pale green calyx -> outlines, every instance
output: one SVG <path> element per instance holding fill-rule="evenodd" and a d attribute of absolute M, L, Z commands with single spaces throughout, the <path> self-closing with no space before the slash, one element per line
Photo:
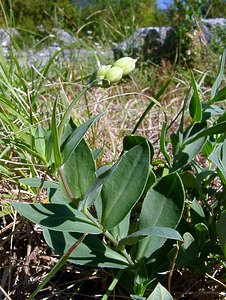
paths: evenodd
<path fill-rule="evenodd" d="M 106 73 L 104 79 L 108 80 L 111 84 L 112 83 L 119 81 L 122 77 L 123 73 L 123 69 L 117 66 L 114 66 L 110 68 Z"/>
<path fill-rule="evenodd" d="M 112 66 L 110 65 L 102 65 L 98 68 L 97 73 L 97 77 L 102 78 L 104 78 L 106 73 Z"/>
<path fill-rule="evenodd" d="M 121 58 L 114 62 L 113 66 L 116 67 L 120 67 L 123 71 L 123 76 L 124 76 L 132 72 L 135 68 L 135 64 L 137 60 L 138 59 L 134 59 L 130 57 L 125 57 Z"/>

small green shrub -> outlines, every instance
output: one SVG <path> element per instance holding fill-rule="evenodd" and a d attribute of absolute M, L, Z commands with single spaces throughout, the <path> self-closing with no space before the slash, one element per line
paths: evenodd
<path fill-rule="evenodd" d="M 178 62 L 189 65 L 194 58 L 194 50 L 192 46 L 194 37 L 195 30 L 198 28 L 198 22 L 202 15 L 202 8 L 207 4 L 208 0 L 199 0 L 191 1 L 193 0 L 185 1 L 181 1 L 175 0 L 171 12 L 173 16 L 173 20 L 175 27 L 175 31 L 177 36 Z"/>
<path fill-rule="evenodd" d="M 2 4 L 7 17 L 10 21 L 10 17 L 13 17 L 14 26 L 21 28 L 28 28 L 32 31 L 37 31 L 37 26 L 42 25 L 47 29 L 51 29 L 52 27 L 59 26 L 67 28 L 67 27 L 76 15 L 78 19 L 79 14 L 76 5 L 72 5 L 69 0 L 61 1 L 56 1 L 52 0 L 48 1 L 43 0 L 25 1 L 18 0 L 12 1 L 4 0 Z"/>
<path fill-rule="evenodd" d="M 223 51 L 226 47 L 226 37 L 225 28 L 223 28 L 218 24 L 215 26 L 214 26 L 211 32 L 213 36 L 212 41 L 211 39 L 210 47 L 213 52 L 219 55 L 219 54 L 223 52 Z"/>
<path fill-rule="evenodd" d="M 95 161 L 102 149 L 90 149 L 83 136 L 95 122 L 104 115 L 104 111 L 78 126 L 69 118 L 72 109 L 86 91 L 97 86 L 106 87 L 115 81 L 116 75 L 121 78 L 123 71 L 115 73 L 115 67 L 110 68 L 114 74 L 108 74 L 110 66 L 100 66 L 91 78 L 84 90 L 76 97 L 63 114 L 59 123 L 56 117 L 57 99 L 53 108 L 51 128 L 49 131 L 40 126 L 35 139 L 38 152 L 58 178 L 57 182 L 48 181 L 43 178 L 22 179 L 21 183 L 34 187 L 44 187 L 48 189 L 49 200 L 48 204 L 36 203 L 31 204 L 19 203 L 13 204 L 14 208 L 27 218 L 41 226 L 47 244 L 63 257 L 30 297 L 31 300 L 67 260 L 76 264 L 110 268 L 117 272 L 103 299 L 107 299 L 117 283 L 136 299 L 144 296 L 148 299 L 156 299 L 156 294 L 161 293 L 168 299 L 172 299 L 168 291 L 159 284 L 154 288 L 158 281 L 163 281 L 162 271 L 171 270 L 168 280 L 168 290 L 171 291 L 171 281 L 174 269 L 190 268 L 200 275 L 208 274 L 214 264 L 220 264 L 225 256 L 225 232 L 226 136 L 226 119 L 224 103 L 226 96 L 226 89 L 220 87 L 223 75 L 226 50 L 222 57 L 217 77 L 208 96 L 202 99 L 201 88 L 201 81 L 197 82 L 191 72 L 191 86 L 184 100 L 182 109 L 177 116 L 180 120 L 179 128 L 167 138 L 167 134 L 172 124 L 167 119 L 166 114 L 158 101 L 171 82 L 166 83 L 147 107 L 131 134 L 123 138 L 123 150 L 116 162 L 96 168 Z M 155 154 L 152 143 L 145 137 L 136 134 L 136 130 L 154 105 L 158 105 L 162 110 L 164 120 L 160 137 L 159 152 Z M 201 165 L 196 159 L 200 151 L 205 158 L 205 166 Z M 184 118 L 188 113 L 190 121 L 185 124 Z M 154 291 L 149 297 L 148 288 Z M 134 64 L 133 60 L 127 59 L 128 63 Z M 127 281 L 126 278 L 130 278 L 130 285 Z"/>
<path fill-rule="evenodd" d="M 145 0 L 141 1 L 137 0 L 111 1 L 106 0 L 102 1 L 96 0 L 83 5 L 81 8 L 77 1 L 63 0 L 53 0 L 49 1 L 41 0 L 28 1 L 18 0 L 13 1 L 7 0 L 3 0 L 2 5 L 3 9 L 8 20 L 10 20 L 10 25 L 25 31 L 33 32 L 39 35 L 38 27 L 42 24 L 48 33 L 53 27 L 60 28 L 73 32 L 81 36 L 88 36 L 96 41 L 101 41 L 116 42 L 122 40 L 131 35 L 136 26 L 141 27 L 166 24 L 167 14 L 163 12 L 159 13 L 156 4 L 155 0 Z M 2 10 L 0 13 L 1 26 L 5 26 L 4 14 Z"/>

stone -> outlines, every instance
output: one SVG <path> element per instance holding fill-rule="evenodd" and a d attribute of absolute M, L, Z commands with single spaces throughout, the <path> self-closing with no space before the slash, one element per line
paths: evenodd
<path fill-rule="evenodd" d="M 55 46 L 51 45 L 43 48 L 37 51 L 31 50 L 23 51 L 23 55 L 26 61 L 30 64 L 39 65 L 37 66 L 42 66 L 46 65 L 53 56 L 54 55 L 58 52 L 54 59 L 54 62 L 60 63 L 68 61 L 69 62 L 75 61 L 79 62 L 83 61 L 85 65 L 90 63 L 88 62 L 95 61 L 94 51 L 83 48 L 79 49 L 80 48 L 68 48 L 64 49 L 59 46 Z M 97 56 L 99 57 L 101 61 L 108 60 L 114 61 L 113 60 L 113 51 L 109 49 L 107 50 L 100 50 L 96 51 Z"/>
<path fill-rule="evenodd" d="M 219 37 L 216 36 L 216 33 L 214 33 L 214 29 L 218 28 L 217 27 L 221 28 L 226 34 L 226 19 L 222 18 L 216 18 L 212 19 L 203 19 L 201 22 L 201 31 L 203 39 L 206 44 L 210 44 L 214 39 L 218 39 Z M 218 41 L 216 42 L 220 42 L 222 41 Z"/>
<path fill-rule="evenodd" d="M 63 29 L 53 28 L 51 37 L 54 39 L 54 43 L 57 44 L 65 46 L 72 44 L 77 42 L 77 41 L 76 37 L 71 34 Z"/>
<path fill-rule="evenodd" d="M 142 60 L 150 60 L 158 63 L 162 59 L 167 59 L 171 60 L 175 58 L 176 52 L 177 39 L 175 31 L 173 27 L 146 27 L 136 29 L 133 35 L 126 40 L 116 46 L 114 50 L 115 59 L 125 56 L 131 56 L 135 58 L 138 57 Z M 215 19 L 206 19 L 202 20 L 199 27 L 201 35 L 203 41 L 207 46 L 215 38 L 216 38 L 213 32 L 213 28 L 219 26 L 224 29 L 226 33 L 226 19 L 222 18 L 217 18 Z"/>
<path fill-rule="evenodd" d="M 72 34 L 62 29 L 54 28 L 50 31 L 49 36 L 48 42 L 50 42 L 50 46 L 43 46 L 39 51 L 31 50 L 27 51 L 26 55 L 25 55 L 29 63 L 40 65 L 45 65 L 53 56 L 57 52 L 59 52 L 53 60 L 57 62 L 74 61 L 84 61 L 88 63 L 88 61 L 95 60 L 94 51 L 81 47 L 81 41 Z M 113 51 L 110 49 L 101 50 L 97 49 L 95 51 L 100 58 L 106 58 L 106 56 L 113 57 Z M 38 28 L 43 30 L 43 27 Z"/>
<path fill-rule="evenodd" d="M 35 52 L 31 51 L 28 51 L 26 57 L 27 55 L 27 59 L 31 64 L 35 64 L 44 65 L 48 63 L 48 62 L 55 53 L 61 49 L 60 47 L 54 46 L 49 46 Z M 57 59 L 57 55 L 55 59 L 56 61 Z"/>
<path fill-rule="evenodd" d="M 213 19 L 202 19 L 202 24 L 211 29 L 211 28 L 216 26 L 219 25 L 222 27 L 226 27 L 226 19 L 224 18 L 215 18 Z"/>
<path fill-rule="evenodd" d="M 13 28 L 10 28 L 6 29 L 0 29 L 0 36 L 1 46 L 9 49 L 10 48 L 11 40 L 10 42 L 11 37 L 14 37 L 19 35 L 19 34 L 17 30 Z"/>
<path fill-rule="evenodd" d="M 95 52 L 102 62 L 113 61 L 114 57 L 112 49 L 98 49 L 98 46 L 94 49 L 88 49 L 83 46 L 84 44 L 76 37 L 72 34 L 62 29 L 53 28 L 51 32 L 47 32 L 41 24 L 38 28 L 39 32 L 47 37 L 48 43 L 39 44 L 39 49 L 33 48 L 29 49 L 25 46 L 20 53 L 15 51 L 14 53 L 21 57 L 19 62 L 24 65 L 28 64 L 26 63 L 42 66 L 46 65 L 53 56 L 58 52 L 54 59 L 55 62 L 78 61 L 78 62 L 82 61 L 88 64 L 95 61 Z M 6 29 L 0 29 L 0 37 L 2 49 L 5 56 L 8 57 L 11 44 L 11 37 L 16 37 L 14 36 L 19 35 L 18 31 L 13 28 Z"/>
<path fill-rule="evenodd" d="M 169 58 L 174 55 L 175 49 L 175 44 L 176 36 L 173 28 L 169 27 L 147 27 L 145 28 L 139 28 L 135 31 L 133 35 L 123 42 L 118 45 L 114 50 L 115 57 L 118 58 L 124 56 L 140 57 L 145 60 L 151 58 L 154 60 L 158 60 L 162 58 Z"/>

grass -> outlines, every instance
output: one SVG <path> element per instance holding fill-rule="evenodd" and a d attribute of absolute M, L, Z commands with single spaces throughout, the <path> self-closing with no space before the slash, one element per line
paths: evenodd
<path fill-rule="evenodd" d="M 1 288 L 6 299 L 26 299 L 60 258 L 44 243 L 42 233 L 39 227 L 32 224 L 21 217 L 11 208 L 10 203 L 14 201 L 31 202 L 35 201 L 46 202 L 46 191 L 41 188 L 30 188 L 18 182 L 20 178 L 41 177 L 55 180 L 55 175 L 47 165 L 43 155 L 42 130 L 50 128 L 53 105 L 57 95 L 59 99 L 56 117 L 60 117 L 65 109 L 73 100 L 82 88 L 85 81 L 84 76 L 96 68 L 96 62 L 94 58 L 87 62 L 73 62 L 57 64 L 52 61 L 44 66 L 33 66 L 26 64 L 21 65 L 16 52 L 19 48 L 16 40 L 7 61 L 1 52 L 0 57 L 0 153 L 1 228 L 0 235 L 2 239 L 0 256 L 2 264 L 0 271 L 2 276 Z M 172 122 L 171 131 L 175 128 L 177 121 L 177 113 L 181 109 L 184 96 L 188 89 L 190 76 L 187 70 L 180 66 L 175 66 L 164 60 L 159 66 L 142 63 L 134 73 L 119 84 L 106 89 L 96 88 L 87 93 L 76 106 L 73 111 L 73 119 L 78 124 L 107 109 L 107 113 L 101 120 L 97 122 L 87 136 L 88 142 L 93 149 L 104 148 L 97 161 L 98 166 L 115 161 L 121 153 L 122 147 L 122 137 L 132 132 L 135 124 L 164 83 L 171 79 L 171 83 L 160 99 L 161 109 L 155 105 L 136 132 L 149 138 L 158 153 L 160 135 L 163 119 L 162 109 L 166 114 L 168 119 Z M 56 275 L 36 299 L 55 299 L 59 298 L 70 299 L 87 299 L 95 294 L 103 294 L 110 283 L 110 278 L 115 275 L 109 270 L 87 268 L 66 264 Z M 206 288 L 204 294 L 221 299 L 222 284 L 215 281 L 214 276 L 200 278 L 189 270 L 183 270 L 182 274 L 177 273 L 174 278 L 174 282 L 177 299 L 190 292 L 195 297 L 199 292 L 203 296 L 202 287 Z M 199 60 L 193 69 L 197 80 L 201 75 L 205 75 L 203 95 L 207 93 L 217 71 L 216 65 L 217 59 L 211 52 L 209 58 L 202 66 Z M 120 28 L 110 26 L 106 17 L 101 37 L 100 46 L 106 47 L 107 36 L 117 40 L 120 33 Z M 88 28 L 95 16 L 90 15 L 78 34 Z M 212 270 L 223 275 L 223 262 L 219 261 L 219 265 L 214 265 Z M 116 292 L 115 299 L 128 298 L 120 288 Z M 187 275 L 189 284 L 183 289 L 177 284 L 187 280 Z M 115 24 L 120 22 L 115 15 Z M 102 11 L 95 13 L 102 15 Z"/>

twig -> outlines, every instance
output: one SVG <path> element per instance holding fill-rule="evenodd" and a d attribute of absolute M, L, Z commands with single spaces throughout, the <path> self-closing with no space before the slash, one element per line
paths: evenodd
<path fill-rule="evenodd" d="M 19 228 L 23 226 L 27 221 L 25 218 L 24 220 L 20 220 L 15 223 L 15 224 L 16 226 L 18 224 L 17 228 L 13 230 L 12 231 L 3 241 L 2 239 L 1 245 L 3 246 L 12 236 L 13 235 L 18 234 Z M 1 234 L 5 231 L 4 227 L 0 233 Z M 14 222 L 12 225 L 10 224 L 9 223 L 10 227 L 13 226 L 14 226 Z M 7 229 L 9 229 L 8 227 Z"/>
<path fill-rule="evenodd" d="M 180 299 L 186 295 L 190 293 L 190 291 L 200 282 L 198 281 L 197 281 L 189 287 L 186 291 L 181 293 L 178 297 L 175 298 L 175 300 L 179 300 Z"/>
<path fill-rule="evenodd" d="M 16 224 L 16 219 L 17 213 L 15 210 L 14 219 L 12 230 L 12 233 L 10 241 L 10 255 L 9 268 L 8 283 L 8 294 L 10 291 L 10 289 L 12 277 L 12 259 L 11 259 L 13 255 L 13 241 L 15 228 Z"/>
<path fill-rule="evenodd" d="M 213 277 L 207 273 L 206 272 L 206 276 L 211 279 L 213 280 L 222 286 L 226 289 L 226 285 L 224 283 L 217 279 Z"/>
<path fill-rule="evenodd" d="M 8 300 L 12 300 L 2 287 L 0 284 L 0 290 Z"/>
<path fill-rule="evenodd" d="M 177 258 L 178 256 L 179 250 L 179 246 L 178 242 L 174 245 L 176 250 L 176 251 L 174 256 L 172 265 L 168 278 L 168 291 L 171 292 L 171 285 L 172 277 L 176 263 Z"/>

